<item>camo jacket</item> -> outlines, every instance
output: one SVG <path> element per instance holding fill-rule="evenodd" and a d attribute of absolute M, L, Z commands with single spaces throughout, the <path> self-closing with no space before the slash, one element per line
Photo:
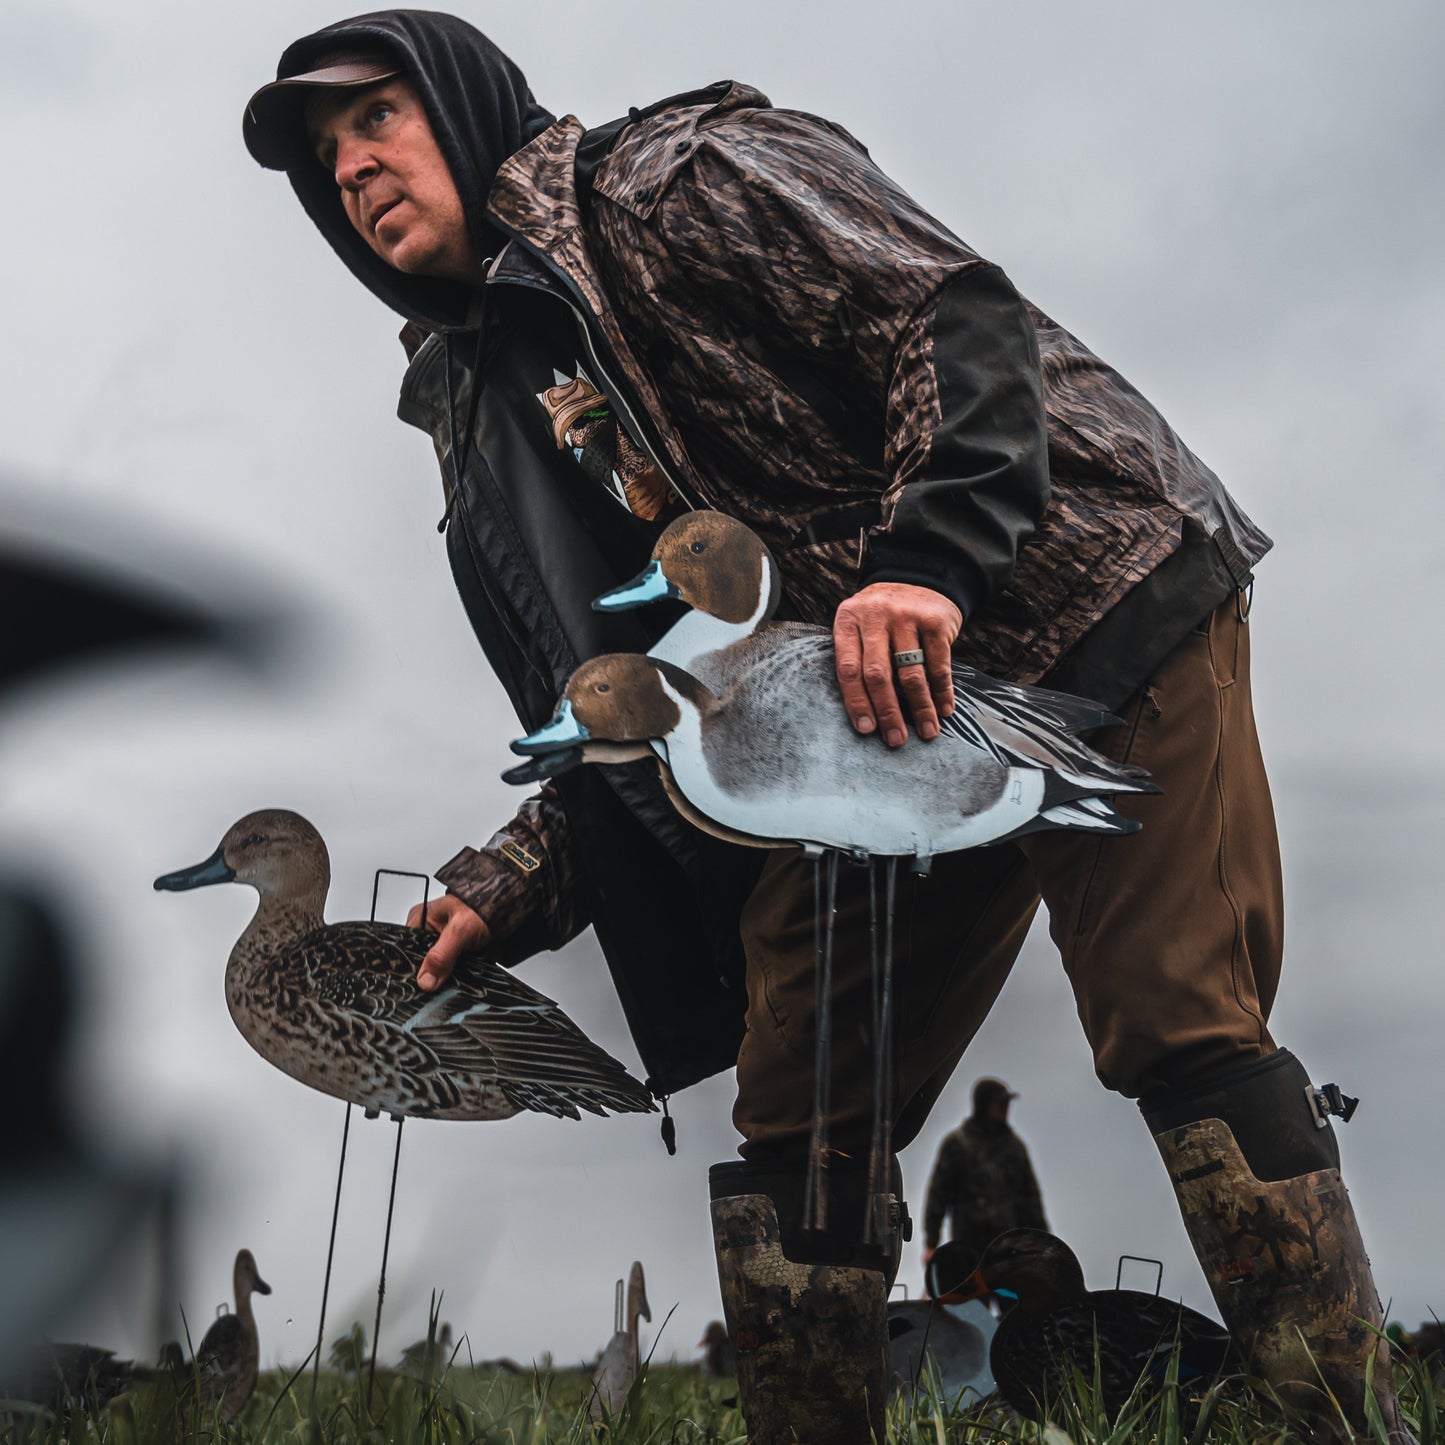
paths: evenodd
<path fill-rule="evenodd" d="M 949 594 L 967 619 L 955 655 L 993 674 L 1071 689 L 1115 706 L 1134 691 L 1179 637 L 1238 586 L 1271 544 L 1145 398 L 888 178 L 843 128 L 816 117 L 774 107 L 752 87 L 729 82 L 654 106 L 615 129 L 582 194 L 577 175 L 596 135 L 568 116 L 504 163 L 488 200 L 491 217 L 514 240 L 490 270 L 489 286 L 559 290 L 576 310 L 589 353 L 578 361 L 616 402 L 625 441 L 647 453 L 684 505 L 716 507 L 749 523 L 775 551 L 795 613 L 826 625 L 840 602 L 871 581 L 908 581 Z M 568 820 L 553 791 L 543 790 L 482 850 L 465 849 L 438 875 L 504 932 L 541 910 L 559 919 L 558 940 L 587 923 L 575 905 Z M 528 863 L 503 851 L 510 839 Z"/>

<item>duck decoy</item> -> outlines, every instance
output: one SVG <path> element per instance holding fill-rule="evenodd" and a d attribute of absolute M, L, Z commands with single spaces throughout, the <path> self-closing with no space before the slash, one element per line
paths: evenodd
<path fill-rule="evenodd" d="M 715 1320 L 708 1323 L 696 1348 L 705 1350 L 701 1366 L 704 1375 L 712 1380 L 730 1377 L 736 1374 L 735 1356 L 730 1337 L 724 1322 Z"/>
<path fill-rule="evenodd" d="M 624 1308 L 616 1311 L 614 1334 L 602 1353 L 594 1377 L 594 1387 L 588 1409 L 593 1419 L 616 1414 L 623 1408 L 636 1377 L 640 1362 L 638 1322 L 640 1317 L 651 1321 L 650 1308 L 646 1296 L 643 1266 L 640 1261 L 634 1261 L 629 1274 Z"/>
<path fill-rule="evenodd" d="M 687 813 L 715 823 L 731 835 L 772 845 L 795 843 L 865 855 L 927 858 L 1056 827 L 1116 835 L 1136 831 L 1139 824 L 1113 811 L 1112 795 L 1157 791 L 1137 769 L 1114 763 L 1082 743 L 1076 732 L 1099 724 L 1098 708 L 1054 693 L 1035 708 L 1024 689 L 990 679 L 974 687 L 979 704 L 969 713 L 962 704 L 933 743 L 896 750 L 854 731 L 837 698 L 831 636 L 788 623 L 736 645 L 753 653 L 717 694 L 671 663 L 638 654 L 607 654 L 582 664 L 571 676 L 552 722 L 510 745 L 523 756 L 567 755 L 595 741 L 614 743 L 662 742 L 670 779 Z M 771 636 L 781 631 L 788 646 L 770 653 Z"/>
<path fill-rule="evenodd" d="M 426 1383 L 433 1383 L 444 1373 L 451 1361 L 453 1353 L 453 1331 L 449 1322 L 442 1322 L 428 1337 L 415 1342 L 404 1349 L 401 1356 L 400 1367 L 402 1372 Z"/>
<path fill-rule="evenodd" d="M 1071 1393 L 1077 1379 L 1094 1380 L 1096 1354 L 1102 1404 L 1113 1419 L 1139 1386 L 1161 1388 L 1177 1349 L 1179 1383 L 1192 1390 L 1206 1388 L 1226 1369 L 1232 1341 L 1224 1326 L 1182 1304 L 1134 1290 L 1087 1290 L 1080 1262 L 1065 1242 L 1046 1231 L 1014 1228 L 994 1238 L 973 1270 L 965 1276 L 956 1255 L 941 1247 L 930 1262 L 930 1286 L 940 1303 L 955 1304 L 992 1294 L 1008 1304 L 990 1345 L 989 1360 L 1000 1394 L 1018 1413 L 1040 1421 L 1051 1406 Z"/>
<path fill-rule="evenodd" d="M 202 864 L 156 879 L 157 890 L 179 891 L 224 882 L 247 883 L 261 895 L 255 915 L 231 952 L 226 971 L 226 997 L 232 1019 L 251 1046 L 276 1067 L 318 1090 L 396 1117 L 497 1120 L 528 1110 L 580 1119 L 580 1111 L 648 1112 L 656 1109 L 646 1088 L 579 1030 L 555 1003 L 491 961 L 472 954 L 460 960 L 449 982 L 432 994 L 419 989 L 415 975 L 435 936 L 422 931 L 382 922 L 325 923 L 323 912 L 330 879 L 328 852 L 317 830 L 302 816 L 282 809 L 249 813 L 229 829 L 215 853 Z"/>
<path fill-rule="evenodd" d="M 923 1376 L 926 1357 L 932 1357 L 944 1395 L 953 1400 L 969 1392 L 975 1401 L 992 1393 L 996 1386 L 989 1365 L 989 1348 L 998 1323 L 980 1300 L 948 1305 L 927 1299 L 894 1301 L 888 1307 L 890 1393 L 910 1394 Z"/>
<path fill-rule="evenodd" d="M 0 1381 L 0 1400 L 20 1400 L 43 1406 L 61 1416 L 80 1408 L 96 1414 L 117 1397 L 142 1382 L 155 1379 L 158 1373 L 116 1357 L 112 1350 L 81 1343 L 49 1342 L 23 1352 L 18 1359 L 10 1363 Z"/>
<path fill-rule="evenodd" d="M 221 1314 L 206 1331 L 196 1351 L 197 1396 L 187 1413 L 207 1422 L 217 1415 L 224 1424 L 236 1419 L 255 1388 L 259 1366 L 259 1339 L 251 1301 L 252 1292 L 269 1296 L 272 1287 L 260 1276 L 253 1256 L 247 1248 L 238 1252 L 233 1266 L 234 1311 Z"/>

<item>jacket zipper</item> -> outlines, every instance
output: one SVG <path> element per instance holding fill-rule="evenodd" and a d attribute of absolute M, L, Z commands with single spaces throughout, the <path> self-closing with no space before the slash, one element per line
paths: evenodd
<path fill-rule="evenodd" d="M 640 409 L 629 404 L 626 385 L 617 383 L 604 360 L 601 346 L 590 330 L 588 312 L 578 299 L 574 299 L 574 288 L 569 278 L 550 258 L 518 237 L 515 232 L 508 231 L 515 244 L 523 246 L 528 254 L 536 258 L 562 285 L 562 292 L 534 282 L 504 278 L 497 280 L 487 277 L 486 285 L 510 285 L 538 290 L 563 302 L 573 313 L 589 362 L 596 372 L 596 383 L 621 414 L 630 431 L 651 461 L 689 510 L 706 509 L 707 503 L 681 481 L 663 460 L 664 450 L 639 419 Z"/>

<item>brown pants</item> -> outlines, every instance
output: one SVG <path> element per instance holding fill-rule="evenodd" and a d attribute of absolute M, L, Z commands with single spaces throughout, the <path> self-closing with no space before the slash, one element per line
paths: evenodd
<path fill-rule="evenodd" d="M 1277 988 L 1283 941 L 1282 886 L 1274 816 L 1253 717 L 1248 664 L 1248 632 L 1231 597 L 1173 650 L 1144 688 L 1121 710 L 1125 724 L 1093 740 L 1101 752 L 1148 768 L 1162 795 L 1119 799 L 1119 810 L 1144 824 L 1139 834 L 1108 838 L 1055 829 L 1006 845 L 939 857 L 923 880 L 899 866 L 895 930 L 894 1148 L 903 1148 L 916 1134 L 1000 991 L 1042 897 L 1102 1083 L 1127 1096 L 1182 1083 L 1273 1050 L 1266 1022 Z M 794 849 L 773 853 L 741 919 L 748 964 L 748 1027 L 738 1058 L 738 1094 L 734 1115 L 745 1159 L 794 1158 L 807 1152 L 814 1087 L 814 865 Z M 835 923 L 830 1144 L 860 1159 L 867 1147 L 873 1107 L 872 981 L 868 868 L 839 866 Z"/>

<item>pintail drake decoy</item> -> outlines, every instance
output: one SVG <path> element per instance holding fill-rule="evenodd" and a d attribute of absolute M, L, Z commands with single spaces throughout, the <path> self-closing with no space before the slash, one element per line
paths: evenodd
<path fill-rule="evenodd" d="M 752 667 L 785 668 L 794 652 L 812 674 L 809 683 L 836 708 L 837 696 L 832 672 L 818 673 L 814 656 L 817 640 L 831 641 L 829 629 L 808 624 L 771 622 L 783 596 L 781 572 L 765 543 L 743 523 L 716 511 L 693 511 L 672 522 L 655 543 L 650 564 L 638 578 L 593 600 L 600 611 L 622 611 L 664 598 L 680 600 L 690 608 L 646 654 L 680 668 L 718 695 L 742 672 Z M 956 711 L 943 727 L 1000 760 L 1068 770 L 1081 733 L 1116 724 L 1121 720 L 1095 704 L 1069 694 L 1001 681 L 962 663 L 953 664 Z"/>
<path fill-rule="evenodd" d="M 614 1334 L 602 1353 L 594 1377 L 594 1386 L 589 1407 L 593 1419 L 615 1415 L 621 1411 L 636 1378 L 640 1363 L 639 1318 L 652 1319 L 646 1295 L 643 1265 L 635 1260 L 630 1270 L 624 1307 L 620 1299 L 616 1313 Z"/>
<path fill-rule="evenodd" d="M 203 1422 L 218 1415 L 223 1424 L 235 1420 L 255 1389 L 259 1366 L 259 1338 L 251 1302 L 252 1293 L 269 1295 L 272 1287 L 260 1276 L 253 1256 L 248 1249 L 239 1250 L 233 1266 L 234 1311 L 220 1315 L 206 1331 L 196 1351 L 196 1377 L 198 1384 L 196 1411 Z"/>
<path fill-rule="evenodd" d="M 435 935 L 379 921 L 326 924 L 323 912 L 330 879 L 328 852 L 317 830 L 298 813 L 265 809 L 245 816 L 227 832 L 216 852 L 202 864 L 156 879 L 156 889 L 177 891 L 230 881 L 249 884 L 260 894 L 256 913 L 231 952 L 226 971 L 226 996 L 232 1019 L 250 1044 L 280 1070 L 324 1092 L 390 1115 L 442 1119 L 501 1119 L 528 1110 L 580 1119 L 580 1111 L 648 1112 L 656 1109 L 646 1088 L 579 1030 L 555 1003 L 486 958 L 465 956 L 447 983 L 433 994 L 420 990 L 415 977 Z"/>
<path fill-rule="evenodd" d="M 1115 794 L 1157 792 L 1138 769 L 1114 763 L 1090 749 L 1076 734 L 1108 717 L 1081 700 L 979 678 L 972 707 L 960 706 L 934 742 L 895 750 L 854 731 L 838 700 L 831 637 L 820 629 L 785 623 L 732 645 L 744 658 L 718 695 L 672 663 L 636 654 L 609 654 L 585 662 L 570 678 L 552 722 L 511 746 L 540 765 L 595 760 L 580 752 L 592 743 L 662 742 L 672 786 L 689 816 L 700 815 L 740 841 L 807 844 L 869 855 L 925 858 L 1056 827 L 1114 835 L 1136 831 L 1139 824 L 1116 813 L 1110 801 Z"/>
<path fill-rule="evenodd" d="M 957 1303 L 991 1294 L 1010 1304 L 994 1334 L 988 1357 L 1000 1394 L 1021 1414 L 1040 1421 L 1052 1404 L 1072 1393 L 1079 1377 L 1086 1383 L 1094 1379 L 1096 1345 L 1102 1404 L 1113 1419 L 1138 1387 L 1151 1391 L 1162 1387 L 1177 1348 L 1179 1385 L 1193 1391 L 1205 1388 L 1225 1370 L 1232 1339 L 1222 1325 L 1180 1303 L 1130 1289 L 1087 1291 L 1080 1262 L 1065 1242 L 1045 1231 L 1014 1228 L 994 1238 L 971 1273 L 943 1246 L 930 1263 L 930 1284 L 941 1304 Z"/>

